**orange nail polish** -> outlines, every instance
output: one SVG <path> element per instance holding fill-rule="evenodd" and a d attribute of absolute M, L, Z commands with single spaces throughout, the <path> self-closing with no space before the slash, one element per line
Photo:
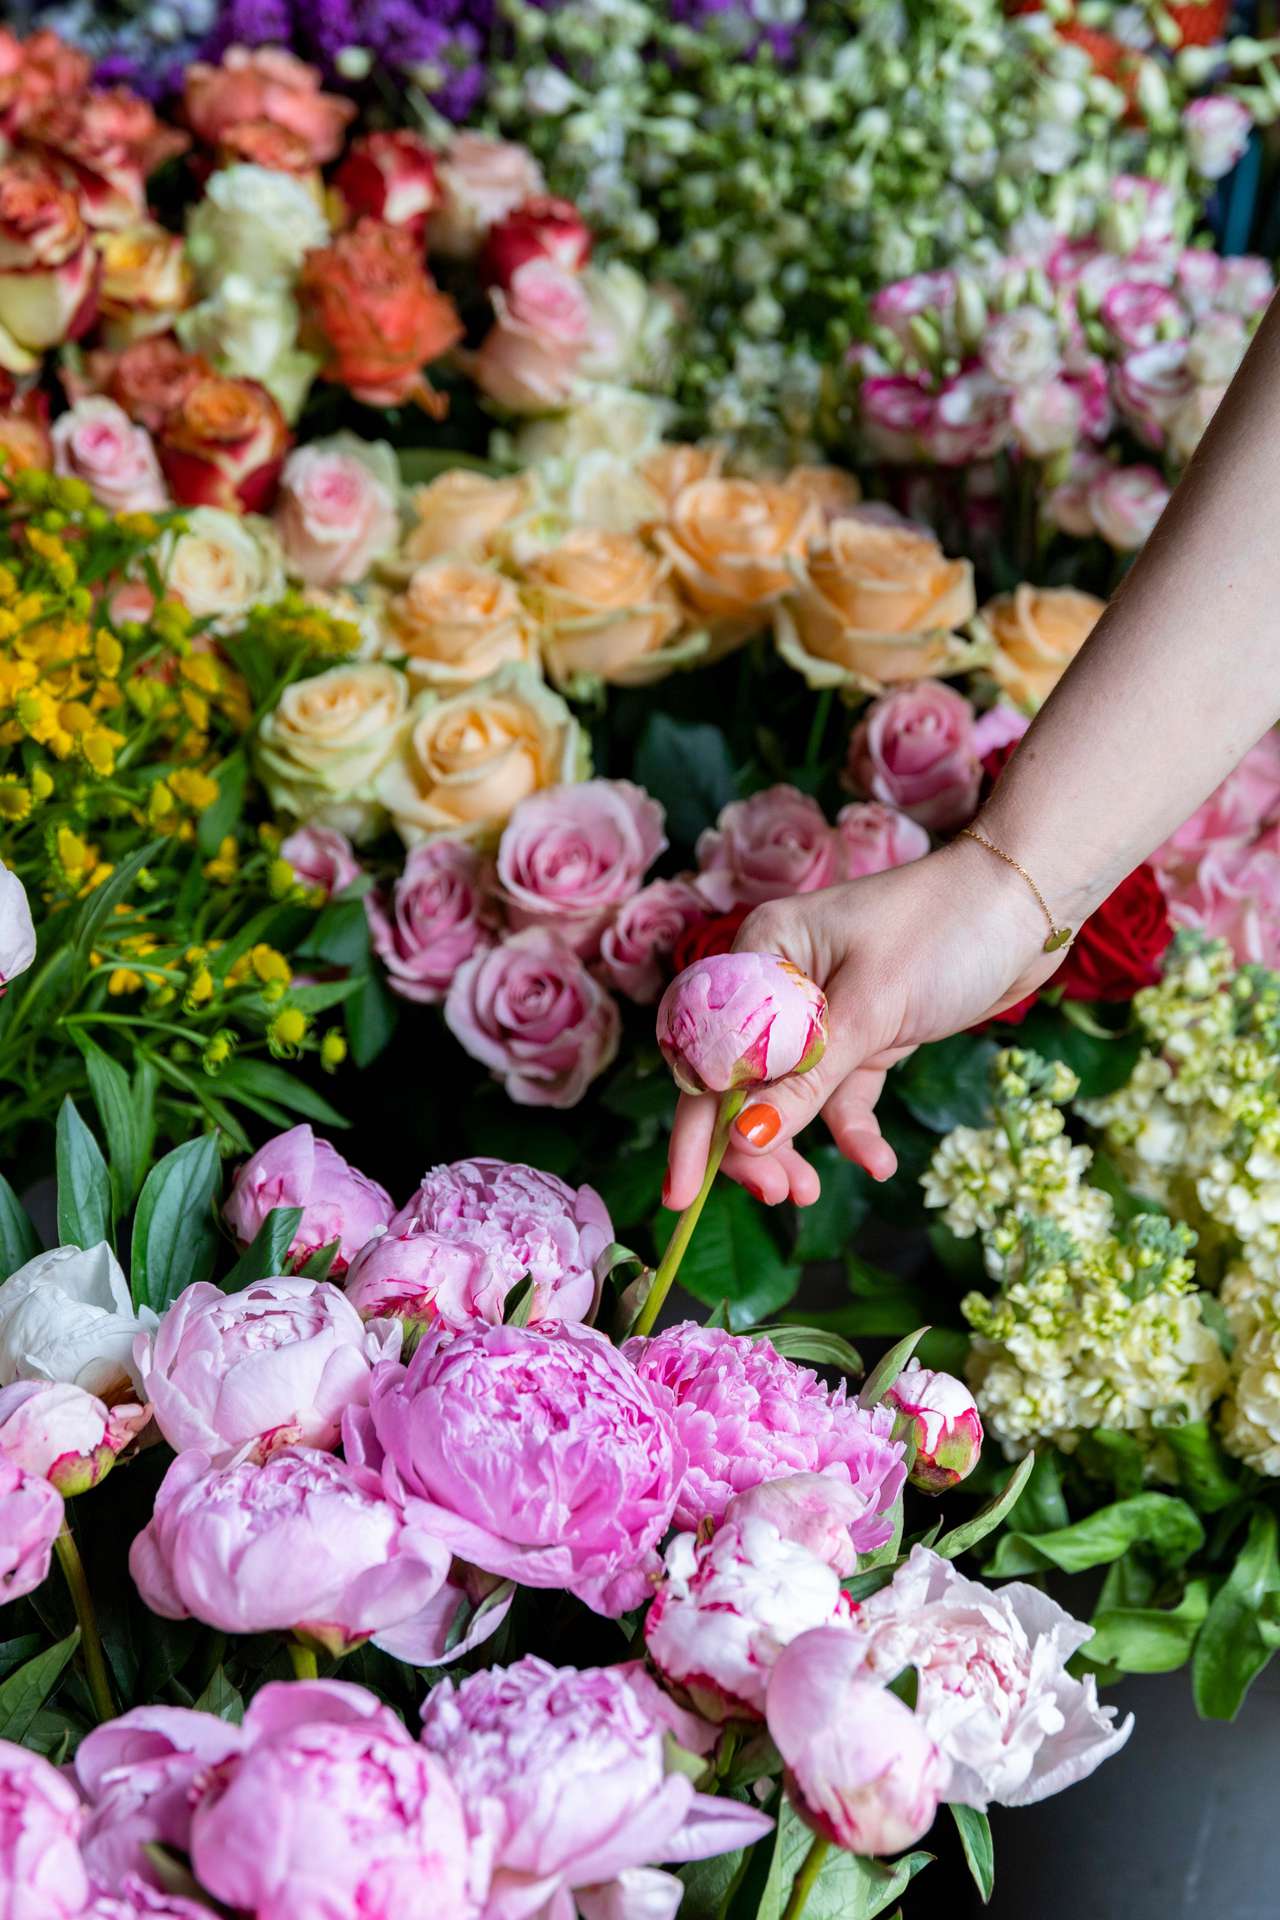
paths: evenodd
<path fill-rule="evenodd" d="M 736 1129 L 746 1142 L 757 1147 L 768 1147 L 780 1129 L 780 1118 L 776 1110 L 765 1104 L 754 1104 L 744 1110 L 735 1123 Z"/>

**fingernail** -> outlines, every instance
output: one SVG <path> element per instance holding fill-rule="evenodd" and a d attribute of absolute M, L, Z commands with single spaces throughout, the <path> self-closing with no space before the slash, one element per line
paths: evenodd
<path fill-rule="evenodd" d="M 750 1183 L 743 1181 L 743 1186 L 745 1191 L 758 1202 L 765 1203 L 765 1197 L 763 1191 Z"/>
<path fill-rule="evenodd" d="M 781 1122 L 777 1111 L 768 1105 L 756 1104 L 745 1109 L 735 1123 L 736 1129 L 746 1142 L 757 1147 L 768 1147 L 779 1131 Z"/>
<path fill-rule="evenodd" d="M 663 1181 L 661 1199 L 664 1207 L 669 1207 L 670 1201 L 670 1175 L 665 1175 Z"/>

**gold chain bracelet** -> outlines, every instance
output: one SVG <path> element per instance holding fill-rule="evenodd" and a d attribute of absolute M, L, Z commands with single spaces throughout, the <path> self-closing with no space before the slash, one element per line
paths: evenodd
<path fill-rule="evenodd" d="M 1069 943 L 1073 936 L 1071 927 L 1058 926 L 1041 890 L 1028 871 L 1014 858 L 973 827 L 961 829 L 961 837 L 969 837 L 1017 872 L 1030 888 L 1048 924 L 1049 932 L 1043 944 L 1043 951 L 1047 953 L 1058 951 Z"/>

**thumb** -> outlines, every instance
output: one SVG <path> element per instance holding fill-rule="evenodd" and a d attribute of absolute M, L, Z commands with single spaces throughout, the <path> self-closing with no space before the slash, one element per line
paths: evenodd
<path fill-rule="evenodd" d="M 806 1127 L 863 1059 L 867 1050 L 847 992 L 842 993 L 834 982 L 828 988 L 828 1043 L 820 1061 L 806 1072 L 794 1074 L 752 1092 L 734 1124 L 733 1145 L 741 1151 L 767 1153 L 788 1142 Z"/>

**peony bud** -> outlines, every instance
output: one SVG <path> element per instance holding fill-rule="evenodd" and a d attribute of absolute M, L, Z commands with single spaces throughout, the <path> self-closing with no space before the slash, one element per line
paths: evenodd
<path fill-rule="evenodd" d="M 0 1453 L 28 1472 L 46 1477 L 65 1498 L 81 1494 L 98 1485 L 119 1455 L 149 1421 L 149 1408 L 120 1403 L 109 1409 L 102 1401 L 76 1385 L 61 1382 L 20 1380 L 0 1390 Z"/>
<path fill-rule="evenodd" d="M 929 1493 L 942 1493 L 966 1478 L 978 1462 L 983 1441 L 983 1429 L 976 1402 L 962 1382 L 947 1373 L 925 1369 L 914 1359 L 885 1393 L 884 1404 L 914 1423 L 916 1453 L 910 1476 L 913 1485 Z"/>
<path fill-rule="evenodd" d="M 721 1092 L 772 1081 L 813 1068 L 823 1055 L 827 1040 L 826 999 L 820 988 L 789 961 L 772 954 L 735 953 L 710 956 L 694 963 L 674 980 L 659 1005 L 656 1037 L 678 1085 L 688 1093 Z"/>
<path fill-rule="evenodd" d="M 53 1547 L 63 1523 L 63 1501 L 49 1482 L 0 1453 L 0 1606 L 36 1589 L 48 1575 Z M 4 1866 L 0 1859 L 0 1876 Z"/>

